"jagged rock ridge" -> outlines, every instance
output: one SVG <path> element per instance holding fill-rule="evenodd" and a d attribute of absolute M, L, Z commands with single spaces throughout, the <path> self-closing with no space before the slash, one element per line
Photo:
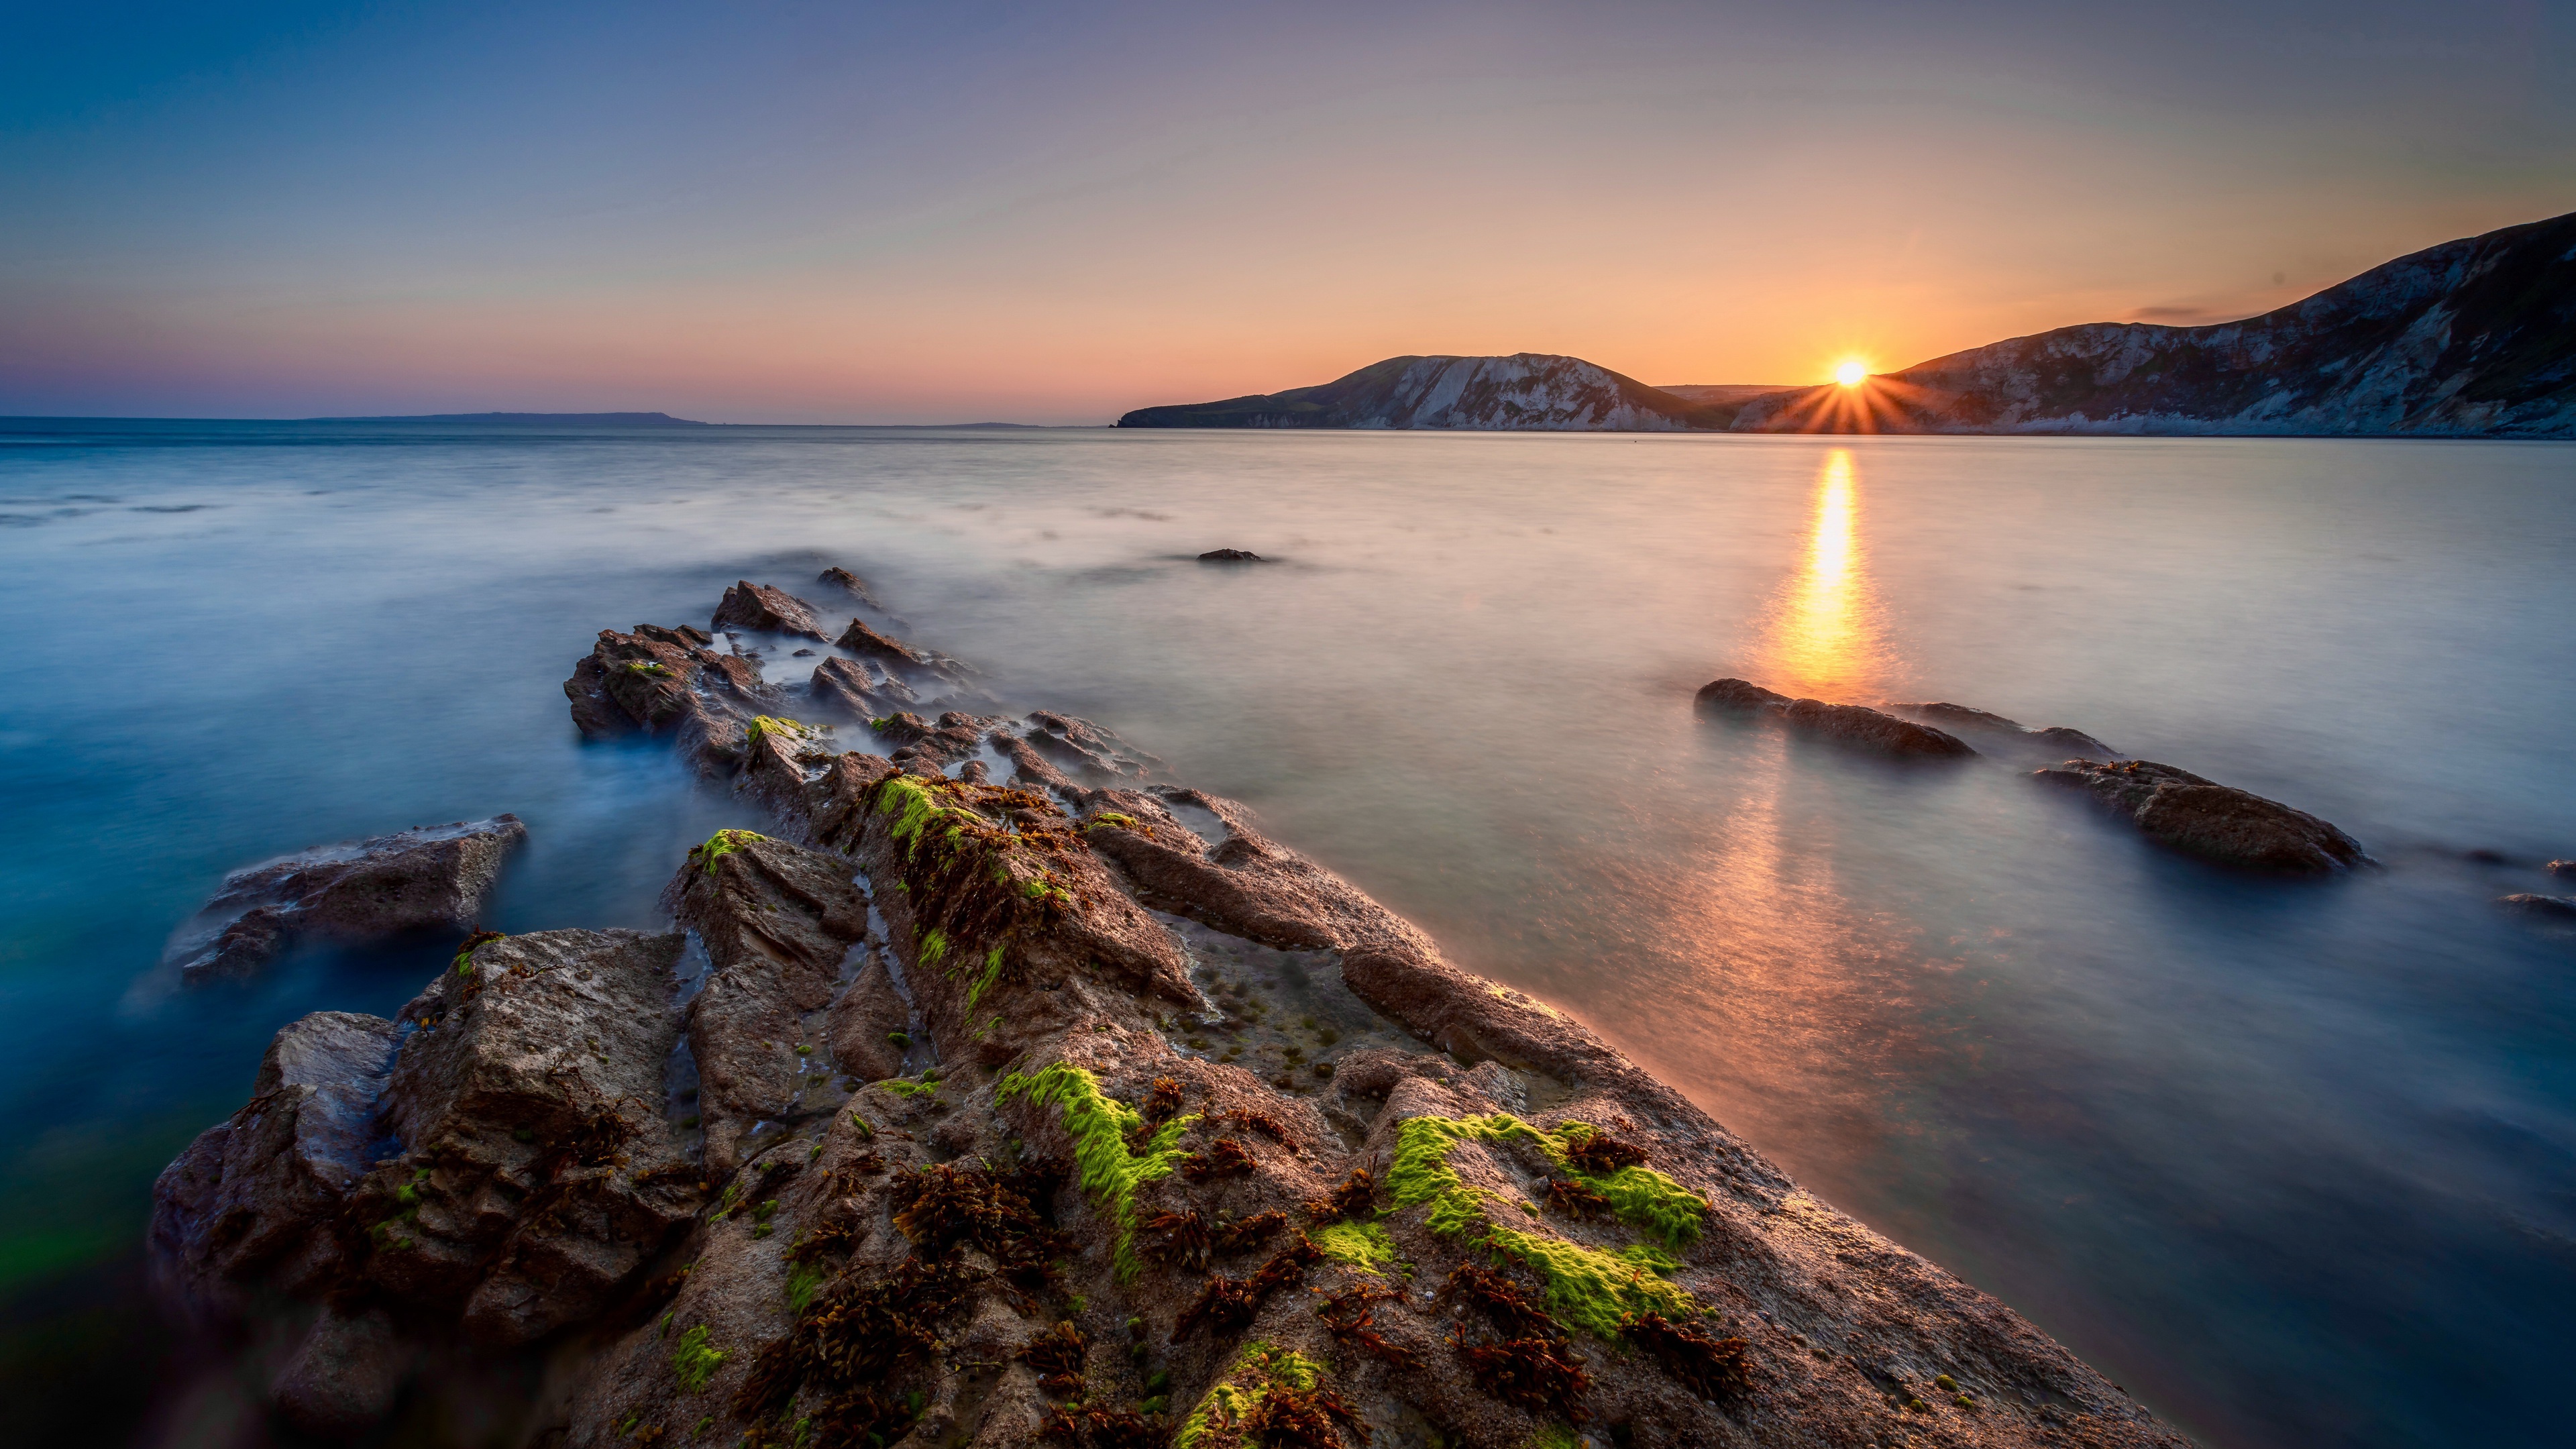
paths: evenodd
<path fill-rule="evenodd" d="M 758 711 L 840 695 L 751 678 L 695 630 L 605 632 L 566 690 L 584 730 L 657 729 L 776 823 L 720 832 L 680 860 L 666 897 L 682 930 L 476 934 L 397 1022 L 327 1013 L 282 1032 L 252 1101 L 173 1163 L 157 1188 L 153 1246 L 162 1281 L 204 1322 L 255 1321 L 263 1296 L 307 1304 L 266 1348 L 277 1409 L 309 1433 L 406 1438 L 384 1416 L 448 1412 L 438 1397 L 494 1359 L 529 1364 L 514 1411 L 478 1408 L 491 1444 L 1023 1446 L 1521 1446 L 1595 1440 L 1628 1445 L 2182 1445 L 2177 1436 L 2006 1308 L 1801 1191 L 1754 1150 L 1559 1011 L 1461 970 L 1421 931 L 1256 826 L 1242 805 L 1159 778 L 1159 763 L 1095 724 L 1050 712 L 824 724 Z M 938 655 L 875 634 L 859 641 L 932 687 Z M 843 728 L 887 752 L 837 748 Z"/>

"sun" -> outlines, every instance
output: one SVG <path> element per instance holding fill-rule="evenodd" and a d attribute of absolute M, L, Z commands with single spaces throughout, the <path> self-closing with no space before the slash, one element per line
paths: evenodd
<path fill-rule="evenodd" d="M 1846 388 L 1858 386 L 1868 375 L 1867 366 L 1861 361 L 1853 359 L 1841 362 L 1834 368 L 1834 381 Z"/>

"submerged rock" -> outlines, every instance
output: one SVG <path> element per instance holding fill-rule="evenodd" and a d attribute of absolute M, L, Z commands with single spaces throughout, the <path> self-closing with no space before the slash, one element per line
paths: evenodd
<path fill-rule="evenodd" d="M 2349 869 L 2371 861 L 2358 842 L 2332 824 L 2286 805 L 2152 761 L 2107 762 L 2070 759 L 2062 765 L 2036 772 L 2036 779 L 2085 791 L 2131 820 L 2150 837 L 2170 847 L 2228 865 L 2296 874 L 2323 874 Z"/>
<path fill-rule="evenodd" d="M 867 607 L 882 611 L 882 607 L 864 580 L 846 568 L 835 566 L 825 570 L 816 578 L 818 584 L 841 591 Z"/>
<path fill-rule="evenodd" d="M 477 920 L 509 851 L 525 841 L 527 830 L 515 815 L 505 813 L 486 820 L 417 827 L 382 837 L 318 847 L 233 873 L 173 943 L 170 955 L 189 982 L 250 975 L 297 939 L 357 941 L 421 929 L 466 929 Z"/>
<path fill-rule="evenodd" d="M 1982 738 L 2024 747 L 2033 752 L 2048 752 L 2053 758 L 2121 758 L 2121 753 L 2080 730 L 2062 726 L 2028 727 L 1999 714 L 1944 702 L 1906 704 L 1889 702 L 1883 708 L 1953 732 L 1978 734 Z"/>
<path fill-rule="evenodd" d="M 1742 717 L 1768 719 L 1793 731 L 1872 752 L 1901 757 L 1934 758 L 1971 756 L 1977 751 L 1947 732 L 1856 705 L 1833 705 L 1810 699 L 1793 699 L 1740 679 L 1726 678 L 1704 685 L 1694 696 L 1694 709 L 1701 718 Z"/>
<path fill-rule="evenodd" d="M 2550 874 L 2563 877 L 2576 877 L 2576 860 L 2566 859 L 2553 859 L 2547 863 L 2545 868 Z"/>
<path fill-rule="evenodd" d="M 798 636 L 826 643 L 830 640 L 806 603 L 776 588 L 742 580 L 727 590 L 711 620 L 711 628 L 719 630 L 730 628 Z"/>
<path fill-rule="evenodd" d="M 317 1085 L 265 1093 L 172 1165 L 153 1237 L 175 1283 L 262 1284 L 327 1309 L 275 1388 L 300 1425 L 340 1434 L 399 1404 L 408 1352 L 532 1344 L 548 1364 L 530 1435 L 572 1449 L 642 1444 L 1426 1443 L 1517 1449 L 1581 1423 L 1627 1445 L 1891 1443 L 1928 1433 L 1985 1445 L 2182 1445 L 2181 1439 L 2007 1309 L 1809 1196 L 1742 1141 L 1560 1011 L 1448 963 L 1435 941 L 1332 872 L 1261 833 L 1239 803 L 1148 778 L 1114 736 L 1059 715 L 1021 725 L 955 714 L 908 722 L 910 763 L 762 730 L 742 767 L 793 839 L 723 831 L 683 861 L 667 900 L 714 968 L 693 1001 L 672 989 L 682 936 L 572 931 L 477 939 L 402 1016 L 409 1033 L 386 1074 L 394 1023 L 333 1027 L 375 1051 L 273 1050 L 280 1072 L 342 1085 L 378 1141 L 371 1166 L 296 1143 L 329 1135 Z M 922 751 L 953 733 L 992 749 L 1008 782 L 946 776 Z M 228 1203 L 259 1204 L 239 1234 L 222 1228 Z"/>
<path fill-rule="evenodd" d="M 2576 920 L 2576 898 L 2564 898 L 2531 893 L 2515 893 L 2500 898 L 2498 904 L 2527 914 L 2555 919 Z"/>

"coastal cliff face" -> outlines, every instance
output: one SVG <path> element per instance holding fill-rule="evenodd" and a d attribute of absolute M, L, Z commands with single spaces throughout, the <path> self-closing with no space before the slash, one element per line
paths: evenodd
<path fill-rule="evenodd" d="M 1159 761 L 1090 722 L 1045 711 L 1001 717 L 963 665 L 852 624 L 806 685 L 767 677 L 826 620 L 762 595 L 769 635 L 652 626 L 602 634 L 565 689 L 583 732 L 666 738 L 763 828 L 723 830 L 672 864 L 670 931 L 476 932 L 397 1020 L 324 1012 L 283 1030 L 248 1104 L 174 1161 L 158 1185 L 151 1247 L 163 1288 L 269 1381 L 270 1409 L 309 1435 L 421 1443 L 470 1418 L 480 1443 L 542 1446 L 1067 1445 L 1083 1449 L 1856 1445 L 2182 1446 L 2184 1441 L 2009 1309 L 1807 1194 L 1757 1151 L 1560 1011 L 1461 969 L 1422 931 L 1258 827 L 1242 805 L 1163 778 Z M 927 713 L 865 713 L 896 689 Z"/>
<path fill-rule="evenodd" d="M 1326 384 L 1204 404 L 1146 408 L 1123 415 L 1120 427 L 1222 427 L 1399 429 L 1670 431 L 1724 427 L 1728 413 L 1648 386 L 1579 358 L 1522 352 L 1504 357 L 1411 356 L 1388 359 Z"/>
<path fill-rule="evenodd" d="M 1760 397 L 1746 403 L 1732 425 L 1739 431 L 2430 435 L 2576 437 L 2576 213 L 2449 243 L 2395 260 L 2291 306 L 2244 321 L 2194 327 L 2106 323 L 2068 327 L 1949 355 L 1871 380 L 1862 399 L 1830 386 Z"/>

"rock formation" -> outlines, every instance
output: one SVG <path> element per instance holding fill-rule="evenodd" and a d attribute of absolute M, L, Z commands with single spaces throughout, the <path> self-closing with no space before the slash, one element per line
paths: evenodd
<path fill-rule="evenodd" d="M 2349 869 L 2371 861 L 2357 841 L 2330 823 L 2294 808 L 2153 761 L 2070 761 L 2035 773 L 2037 779 L 2086 791 L 2166 846 L 2227 865 L 2293 874 L 2325 874 Z"/>
<path fill-rule="evenodd" d="M 836 566 L 825 570 L 815 580 L 820 585 L 840 591 L 856 601 L 872 609 L 882 609 L 881 605 L 865 581 L 848 569 Z"/>
<path fill-rule="evenodd" d="M 806 603 L 773 587 L 742 581 L 727 589 L 709 625 L 715 630 L 736 629 L 792 635 L 829 643 L 829 638 Z"/>
<path fill-rule="evenodd" d="M 1998 714 L 1949 703 L 1934 702 L 1910 704 L 1890 703 L 1883 706 L 1884 710 L 1911 717 L 1958 734 L 1975 734 L 1988 743 L 2059 758 L 2077 757 L 2107 759 L 2120 757 L 2120 753 L 2086 733 L 2066 726 L 2028 727 Z"/>
<path fill-rule="evenodd" d="M 1736 718 L 1773 722 L 1793 732 L 1874 753 L 1911 758 L 1955 758 L 1975 755 L 1977 751 L 1951 734 L 1858 705 L 1832 705 L 1809 699 L 1793 699 L 1740 679 L 1726 678 L 1704 685 L 1694 696 L 1694 710 L 1704 719 Z"/>
<path fill-rule="evenodd" d="M 1220 548 L 1202 553 L 1196 557 L 1202 562 L 1230 563 L 1261 562 L 1265 561 L 1259 554 L 1246 550 L 1231 548 Z"/>
<path fill-rule="evenodd" d="M 1072 717 L 945 714 L 875 735 L 892 753 L 834 750 L 809 726 L 748 731 L 732 779 L 776 824 L 719 833 L 680 861 L 666 898 L 684 935 L 573 931 L 472 939 L 398 1022 L 314 1016 L 282 1032 L 254 1100 L 164 1174 L 152 1236 L 164 1282 L 204 1319 L 251 1312 L 251 1289 L 319 1306 L 271 1393 L 307 1429 L 346 1435 L 445 1380 L 413 1365 L 535 1354 L 515 1442 L 565 1445 L 1384 1446 L 1679 1445 L 2182 1445 L 2181 1439 L 2009 1310 L 1811 1197 L 1742 1141 L 1557 1010 L 1459 969 L 1420 930 L 1258 828 L 1241 805 L 1165 781 L 1143 753 Z M 575 713 L 606 708 L 583 680 L 640 647 L 713 694 L 730 687 L 680 637 L 607 635 L 568 689 Z"/>
<path fill-rule="evenodd" d="M 526 829 L 514 814 L 484 820 L 413 828 L 387 836 L 320 847 L 235 872 L 173 941 L 168 955 L 189 982 L 250 975 L 298 939 L 356 941 L 423 929 L 462 929 L 474 924 L 510 850 L 526 840 Z"/>
<path fill-rule="evenodd" d="M 2532 893 L 2515 893 L 2500 898 L 2498 904 L 2529 915 L 2562 920 L 2576 920 L 2576 898 L 2557 897 Z"/>

